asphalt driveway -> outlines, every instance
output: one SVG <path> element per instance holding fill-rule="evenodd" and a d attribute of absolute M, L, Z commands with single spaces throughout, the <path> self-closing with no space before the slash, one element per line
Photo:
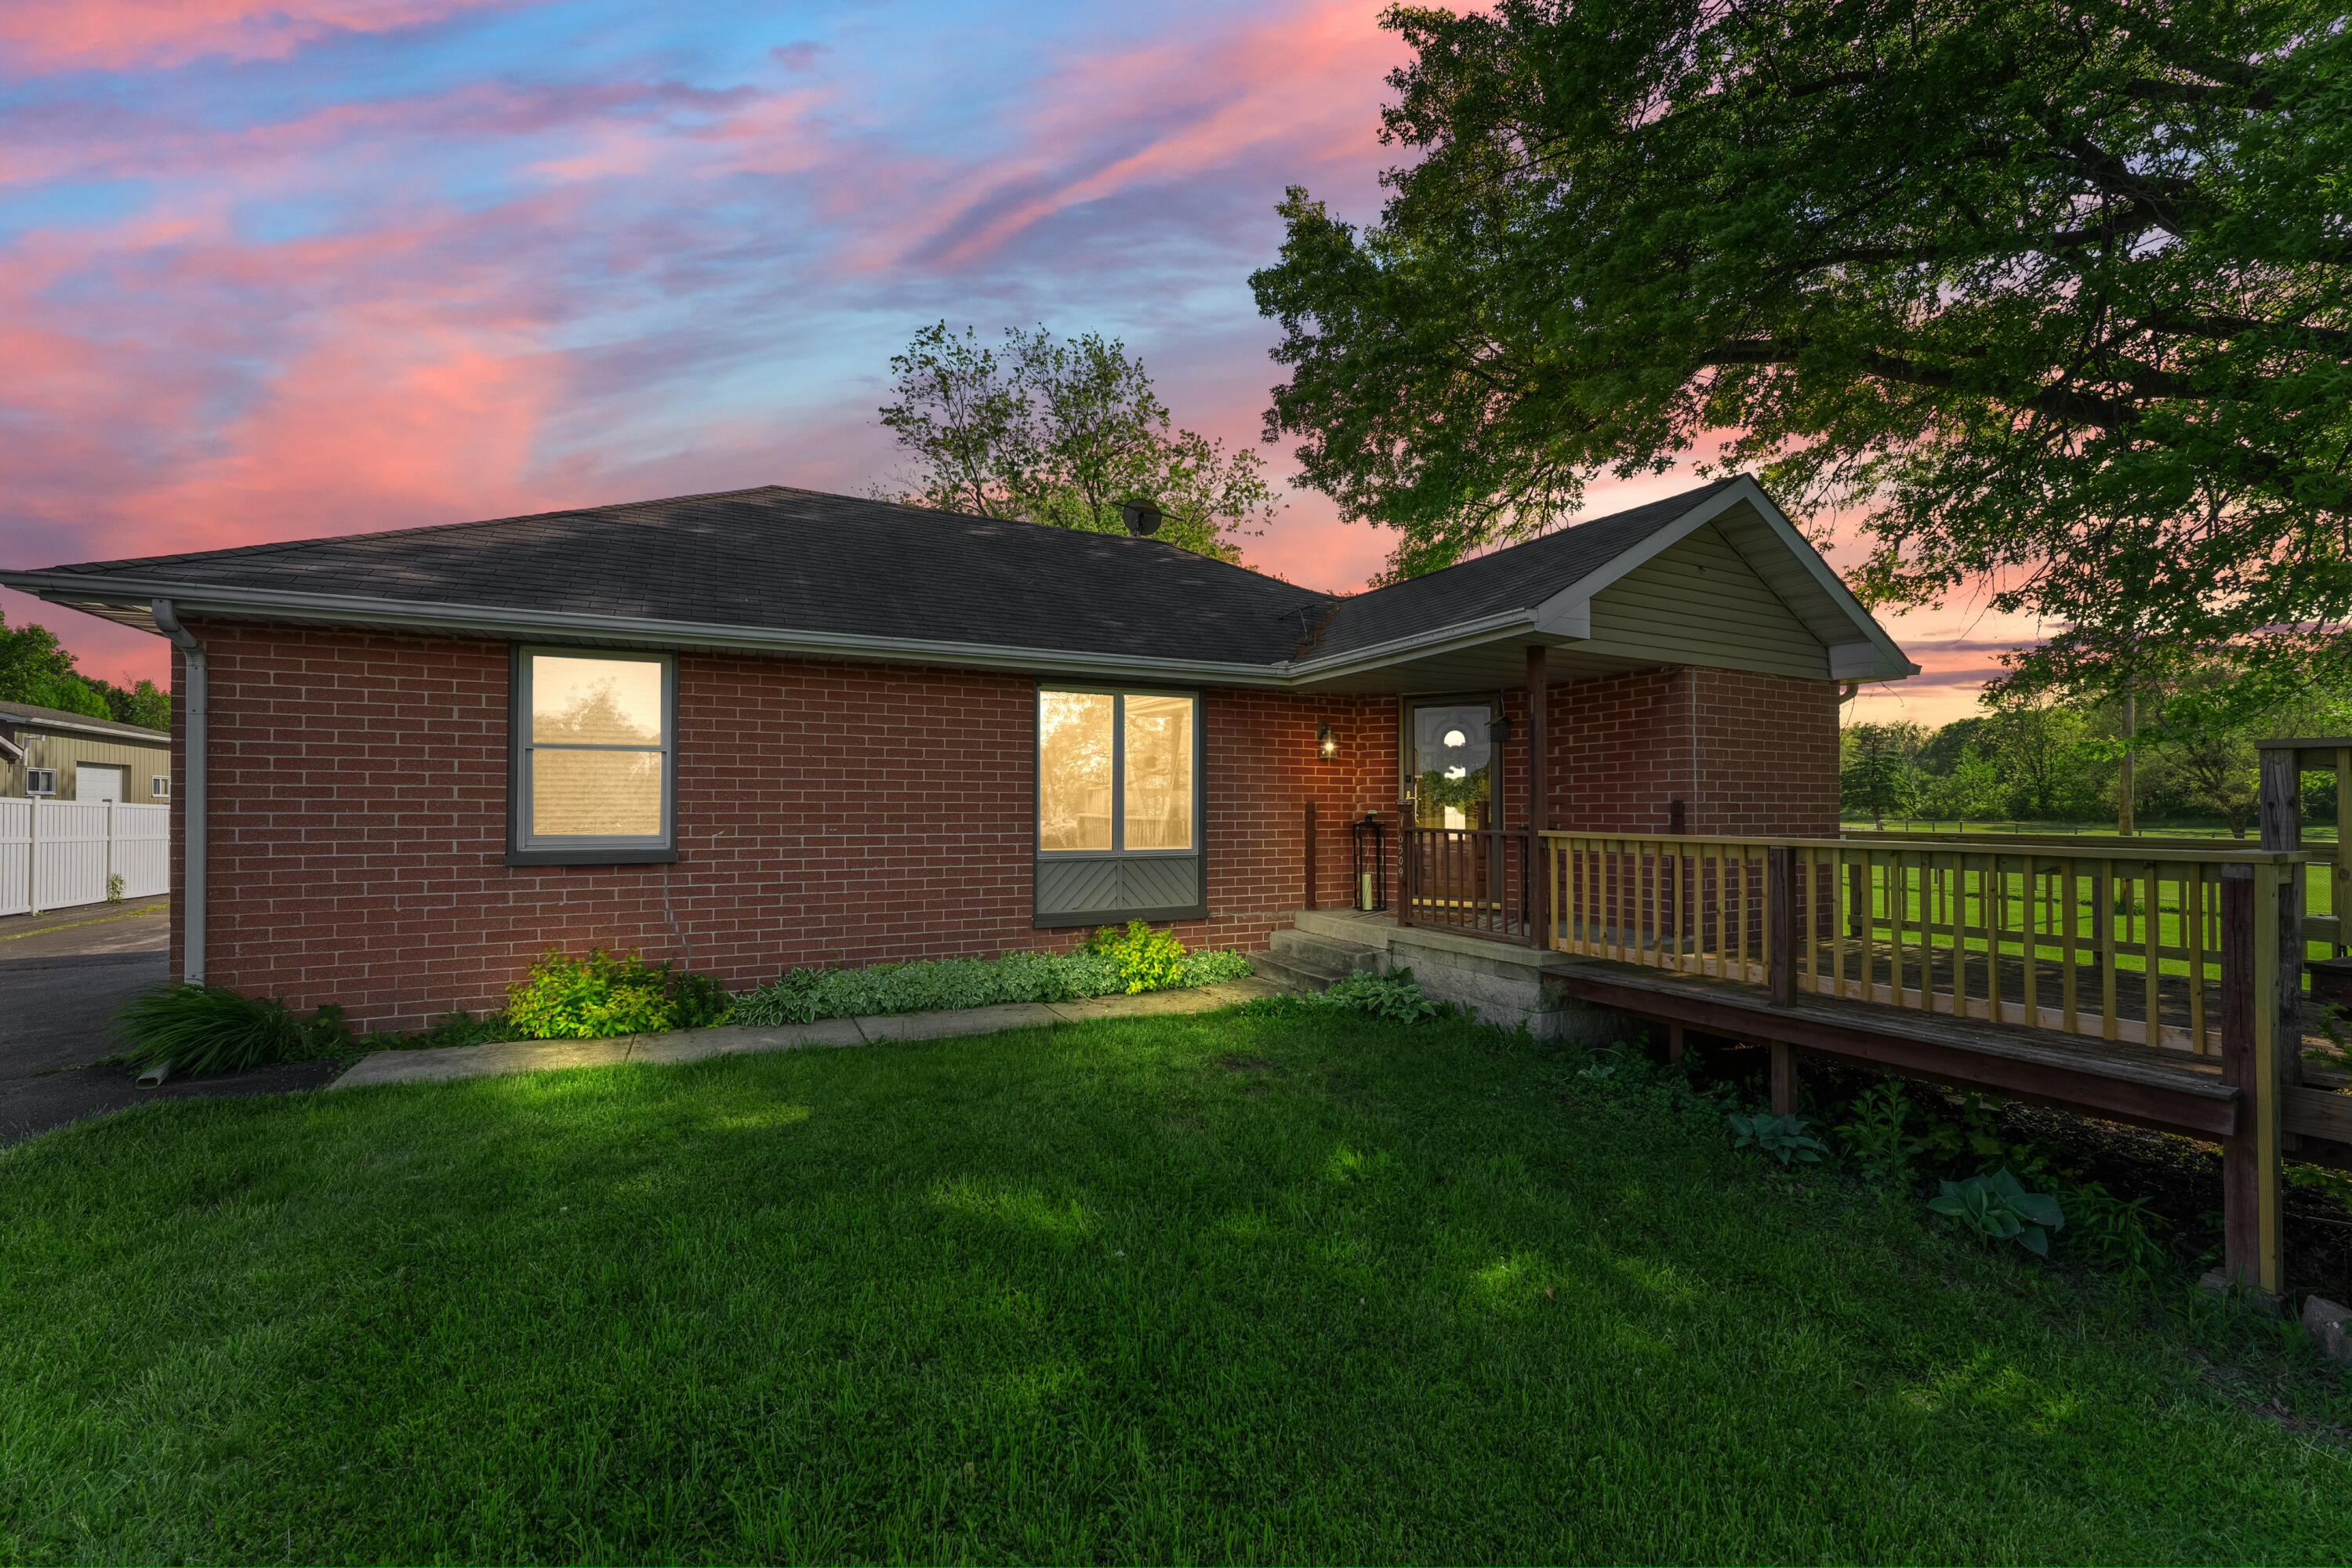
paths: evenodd
<path fill-rule="evenodd" d="M 127 1069 L 102 1061 L 122 1048 L 109 1028 L 113 1013 L 128 997 L 167 980 L 168 900 L 160 898 L 0 919 L 0 1145 L 67 1123 L 161 1099 L 272 1092 L 323 1086 L 338 1070 L 335 1063 L 289 1064 L 210 1079 L 174 1080 L 156 1089 L 141 1089 Z"/>

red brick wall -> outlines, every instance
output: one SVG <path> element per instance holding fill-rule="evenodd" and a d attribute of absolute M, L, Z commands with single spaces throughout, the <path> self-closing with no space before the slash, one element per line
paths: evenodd
<path fill-rule="evenodd" d="M 213 658 L 209 979 L 307 1006 L 339 1001 L 360 1026 L 409 1026 L 448 1007 L 489 1008 L 544 950 L 596 947 L 684 960 L 740 987 L 793 967 L 1067 946 L 1084 934 L 1032 928 L 1034 681 L 1014 675 L 685 654 L 679 657 L 677 865 L 513 868 L 505 865 L 509 656 L 505 644 L 218 624 L 200 628 Z M 1709 670 L 1663 670 L 1556 686 L 1551 693 L 1551 826 L 1660 833 L 1673 799 L 1685 800 L 1691 832 L 1829 835 L 1836 830 L 1836 696 L 1833 685 Z M 1175 927 L 1188 943 L 1256 948 L 1306 900 L 1305 805 L 1318 805 L 1317 902 L 1340 908 L 1351 900 L 1349 823 L 1375 809 L 1390 830 L 1389 896 L 1396 897 L 1397 698 L 1213 690 L 1204 695 L 1210 919 Z M 1506 749 L 1505 824 L 1525 826 L 1524 744 Z M 184 802 L 184 737 L 174 727 L 174 881 Z M 1317 728 L 1336 729 L 1340 755 L 1319 758 Z M 1524 692 L 1508 692 L 1507 714 L 1523 721 Z"/>
<path fill-rule="evenodd" d="M 1643 671 L 1553 686 L 1549 709 L 1549 826 L 1565 830 L 1661 834 L 1668 829 L 1673 801 L 1685 802 L 1687 832 L 1741 836 L 1835 837 L 1838 824 L 1837 734 L 1838 689 L 1834 683 L 1724 670 L 1685 668 Z M 1506 750 L 1506 825 L 1525 826 L 1525 750 L 1517 745 Z M 1506 716 L 1523 723 L 1525 692 L 1505 692 Z"/>
<path fill-rule="evenodd" d="M 209 979 L 307 1006 L 339 1001 L 359 1026 L 409 1026 L 448 1007 L 488 1008 L 541 952 L 592 947 L 684 959 L 735 987 L 760 983 L 787 967 L 1071 946 L 1085 933 L 1032 929 L 1034 681 L 1013 675 L 697 655 L 679 656 L 677 865 L 513 868 L 505 865 L 509 658 L 505 645 L 335 631 L 213 625 L 198 628 L 212 655 Z M 1327 903 L 1346 896 L 1346 817 L 1393 795 L 1393 699 L 1215 690 L 1204 697 L 1210 919 L 1175 928 L 1192 944 L 1255 947 L 1305 901 L 1304 804 L 1316 798 L 1325 828 L 1318 869 Z M 1318 724 L 1340 730 L 1341 757 L 1327 763 L 1316 754 Z"/>

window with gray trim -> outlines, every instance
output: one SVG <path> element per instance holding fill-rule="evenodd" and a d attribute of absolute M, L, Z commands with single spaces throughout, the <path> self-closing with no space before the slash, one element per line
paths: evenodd
<path fill-rule="evenodd" d="M 1193 855 L 1198 853 L 1197 699 L 1194 695 L 1103 689 L 1040 689 L 1038 717 L 1038 849 L 1041 855 Z"/>
<path fill-rule="evenodd" d="M 516 655 L 512 849 L 521 857 L 589 860 L 667 853 L 674 842 L 675 666 L 668 657 L 571 649 L 523 648 Z"/>
<path fill-rule="evenodd" d="M 27 796 L 38 796 L 54 797 L 58 792 L 58 775 L 55 768 L 28 768 L 26 772 L 26 792 Z"/>

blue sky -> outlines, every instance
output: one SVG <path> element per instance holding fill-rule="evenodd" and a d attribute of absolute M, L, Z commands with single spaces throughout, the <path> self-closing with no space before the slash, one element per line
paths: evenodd
<path fill-rule="evenodd" d="M 1245 280 L 1279 243 L 1273 205 L 1298 183 L 1360 221 L 1378 212 L 1383 74 L 1402 58 L 1372 5 L 1317 0 L 1172 5 L 873 4 L 653 5 L 580 0 L 16 0 L 0 7 L 0 563 L 27 565 L 437 521 L 772 481 L 857 491 L 890 478 L 893 454 L 875 418 L 890 354 L 927 321 L 1119 334 L 1149 364 L 1181 422 L 1236 444 L 1255 444 L 1274 368 Z M 1360 584 L 1386 552 L 1381 537 L 1339 524 L 1322 498 L 1297 493 L 1250 561 L 1320 588 Z M 153 643 L 65 612 L 40 610 L 100 675 L 158 673 Z M 1981 667 L 1980 627 L 1919 627 L 1954 668 Z M 1595 488 L 1604 509 L 1685 482 Z"/>

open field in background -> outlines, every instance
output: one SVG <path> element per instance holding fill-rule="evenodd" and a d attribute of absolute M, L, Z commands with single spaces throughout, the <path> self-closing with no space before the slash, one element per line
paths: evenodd
<path fill-rule="evenodd" d="M 2077 824 L 2026 822 L 1968 823 L 1887 818 L 1886 831 L 1930 833 L 1956 837 L 2068 834 L 2113 842 L 2113 831 Z M 2254 838 L 2237 839 L 2223 827 L 2189 826 L 2144 828 L 2134 837 L 2193 845 L 2259 847 Z M 2322 860 L 2305 867 L 2305 910 L 2309 916 L 2331 916 L 2336 912 L 2330 866 Z M 2160 902 L 2159 947 L 2185 946 L 2187 931 L 2169 883 Z M 2021 933 L 2024 872 L 2021 867 L 2006 872 L 2003 917 L 2008 932 Z M 2118 920 L 2129 917 L 2129 942 L 2145 943 L 2146 898 L 2135 890 L 2116 895 Z M 2053 952 L 2063 944 L 2063 927 L 2044 899 L 2038 908 Z M 2332 825 L 2323 830 L 2305 826 L 2305 847 L 2333 852 L 2336 839 Z M 1916 935 L 1922 914 L 1922 892 L 1914 885 L 1904 901 L 1904 919 Z M 2117 968 L 2145 973 L 2145 952 L 2117 953 Z M 2187 976 L 2190 970 L 2187 959 L 2159 958 L 2161 973 Z M 1885 936 L 1892 911 L 1882 889 L 1873 903 Z M 2076 911 L 2077 942 L 2090 935 L 2092 915 L 2086 903 Z M 2340 951 L 2335 944 L 2315 942 L 2306 944 L 2309 958 L 2332 958 Z M 1874 826 L 1867 818 L 1843 822 L 1845 830 L 1868 830 Z M 2002 951 L 2021 955 L 2025 943 L 2018 933 Z M 1983 937 L 1970 938 L 1971 951 L 1985 952 L 1989 945 Z M 2219 981 L 2218 965 L 2207 964 L 2208 978 Z M 1978 909 L 1972 871 L 1969 906 Z M 1939 910 L 1939 920 L 1948 925 L 1950 915 Z"/>

